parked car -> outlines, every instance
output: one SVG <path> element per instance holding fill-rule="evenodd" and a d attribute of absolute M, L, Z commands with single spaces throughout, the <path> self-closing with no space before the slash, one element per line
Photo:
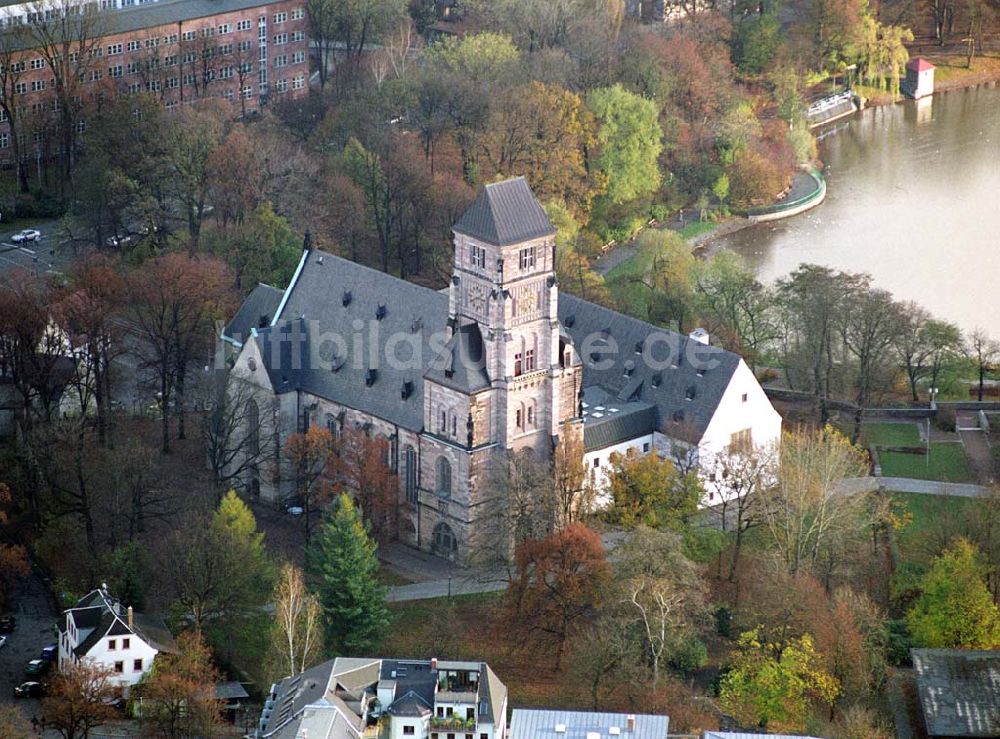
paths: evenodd
<path fill-rule="evenodd" d="M 16 627 L 16 620 L 14 616 L 4 616 L 0 618 L 0 633 L 10 633 L 14 631 Z"/>
<path fill-rule="evenodd" d="M 41 232 L 35 229 L 25 229 L 11 236 L 11 241 L 14 243 L 31 242 L 36 242 L 40 240 L 42 236 Z"/>
<path fill-rule="evenodd" d="M 0 648 L 2 648 L 6 645 L 7 637 L 5 636 L 0 636 Z"/>
<path fill-rule="evenodd" d="M 14 687 L 14 696 L 21 698 L 40 698 L 44 696 L 46 692 L 46 688 L 42 683 L 34 681 L 26 681 Z"/>
<path fill-rule="evenodd" d="M 58 657 L 58 644 L 50 644 L 43 648 L 39 658 L 49 662 L 55 662 Z"/>
<path fill-rule="evenodd" d="M 47 674 L 51 668 L 52 663 L 46 660 L 39 659 L 35 659 L 28 662 L 23 673 L 27 677 L 39 677 Z"/>

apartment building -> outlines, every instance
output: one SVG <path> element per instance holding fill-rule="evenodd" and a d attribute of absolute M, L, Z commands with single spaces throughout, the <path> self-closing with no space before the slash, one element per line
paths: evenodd
<path fill-rule="evenodd" d="M 298 737 L 325 737 L 329 739 L 504 739 L 506 733 L 507 689 L 486 663 L 442 660 L 410 660 L 367 658 L 336 658 L 274 684 L 265 704 L 256 735 L 260 739 L 294 739 Z"/>
<path fill-rule="evenodd" d="M 87 59 L 79 60 L 80 51 L 70 52 L 70 63 L 78 63 L 75 101 L 87 100 L 115 94 L 149 92 L 162 101 L 167 109 L 209 98 L 231 100 L 237 113 L 250 113 L 277 97 L 306 95 L 309 74 L 308 39 L 305 0 L 162 0 L 144 5 L 117 7 L 112 2 L 89 23 L 100 41 L 86 41 L 83 45 Z M 16 34 L 24 49 L 12 66 L 14 75 L 8 75 L 11 101 L 17 108 L 23 157 L 45 156 L 45 141 L 48 122 L 58 114 L 59 104 L 54 91 L 55 79 L 43 52 L 31 47 L 33 35 L 23 29 L 30 20 L 16 21 L 4 20 L 9 27 L 0 33 Z M 11 132 L 7 115 L 0 113 L 0 160 L 10 145 Z M 85 107 L 76 127 L 82 133 L 87 125 Z"/>

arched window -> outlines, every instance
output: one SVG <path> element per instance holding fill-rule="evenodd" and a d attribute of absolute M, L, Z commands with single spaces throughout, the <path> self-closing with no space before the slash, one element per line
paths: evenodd
<path fill-rule="evenodd" d="M 439 496 L 444 497 L 450 497 L 452 490 L 452 471 L 450 462 L 443 456 L 439 456 L 436 463 L 436 491 Z"/>
<path fill-rule="evenodd" d="M 246 416 L 247 446 L 247 453 L 250 457 L 259 454 L 260 446 L 260 419 L 259 406 L 253 398 L 247 401 L 245 412 Z"/>
<path fill-rule="evenodd" d="M 433 551 L 439 555 L 454 558 L 457 552 L 457 540 L 451 527 L 446 522 L 440 522 L 433 528 Z"/>

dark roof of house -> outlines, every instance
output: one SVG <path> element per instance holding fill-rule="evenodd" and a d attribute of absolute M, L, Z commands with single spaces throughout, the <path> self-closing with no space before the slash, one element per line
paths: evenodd
<path fill-rule="evenodd" d="M 606 713 L 600 712 L 551 710 L 514 709 L 511 716 L 509 738 L 514 739 L 589 739 L 590 735 L 596 734 L 602 739 L 666 739 L 669 727 L 669 718 L 665 715 Z M 631 732 L 626 732 L 629 715 L 635 717 L 635 729 Z M 557 733 L 556 725 L 563 729 Z"/>
<path fill-rule="evenodd" d="M 387 710 L 391 715 L 396 716 L 422 717 L 431 713 L 431 705 L 421 696 L 414 691 L 410 690 L 393 702 Z"/>
<path fill-rule="evenodd" d="M 265 284 L 259 283 L 244 300 L 235 316 L 224 329 L 223 334 L 238 345 L 242 345 L 251 334 L 252 329 L 259 329 L 269 326 L 281 301 L 284 291 Z"/>
<path fill-rule="evenodd" d="M 321 251 L 309 251 L 295 283 L 290 286 L 278 323 L 271 329 L 258 332 L 264 360 L 277 393 L 298 389 L 333 400 L 416 432 L 423 427 L 423 384 L 421 380 L 446 335 L 449 296 Z M 402 397 L 407 382 L 409 391 Z"/>
<path fill-rule="evenodd" d="M 287 677 L 275 686 L 275 700 L 266 724 L 262 725 L 264 737 L 281 736 L 277 732 L 290 724 L 297 728 L 297 719 L 301 718 L 302 712 L 308 705 L 316 702 L 324 697 L 336 660 L 329 660 L 291 677 Z M 289 736 L 296 736 L 297 729 L 293 728 Z"/>
<path fill-rule="evenodd" d="M 457 329 L 441 353 L 432 364 L 431 368 L 425 373 L 424 377 L 444 386 L 468 393 L 474 392 L 490 387 L 490 381 L 485 362 L 485 354 L 482 335 L 478 324 L 467 324 Z"/>
<path fill-rule="evenodd" d="M 453 227 L 455 231 L 493 245 L 504 246 L 554 234 L 556 231 L 523 176 L 501 182 L 486 185 L 472 204 Z"/>
<path fill-rule="evenodd" d="M 431 669 L 431 663 L 427 660 L 406 660 L 382 659 L 379 681 L 391 681 L 395 686 L 393 695 L 400 697 L 412 694 L 418 697 L 429 705 L 433 705 L 438 679 L 437 673 Z"/>
<path fill-rule="evenodd" d="M 656 407 L 658 416 L 657 427 L 663 434 L 693 442 L 700 440 L 713 416 L 741 360 L 737 355 L 561 292 L 558 309 L 560 322 L 571 337 L 583 363 L 583 382 L 585 387 L 598 385 L 619 402 L 644 402 Z"/>
<path fill-rule="evenodd" d="M 127 625 L 127 609 L 118 601 L 98 589 L 90 592 L 78 601 L 77 605 L 71 611 L 78 630 L 93 629 L 76 647 L 73 652 L 79 656 L 85 655 L 104 636 L 125 636 L 133 633 L 159 652 L 177 653 L 177 646 L 169 630 L 163 620 L 157 617 L 133 611 L 132 628 Z"/>
<path fill-rule="evenodd" d="M 250 697 L 243 685 L 239 682 L 234 681 L 216 683 L 215 688 L 215 694 L 217 699 L 226 701 L 244 699 Z"/>
<path fill-rule="evenodd" d="M 584 443 L 586 451 L 602 449 L 642 436 L 652 434 L 657 428 L 657 407 L 647 402 L 621 402 L 597 386 L 585 387 L 583 402 L 584 430 Z"/>
<path fill-rule="evenodd" d="M 985 651 L 938 649 L 912 649 L 911 654 L 916 674 L 916 686 L 928 735 L 948 737 L 994 737 L 1000 735 L 1000 651 Z"/>

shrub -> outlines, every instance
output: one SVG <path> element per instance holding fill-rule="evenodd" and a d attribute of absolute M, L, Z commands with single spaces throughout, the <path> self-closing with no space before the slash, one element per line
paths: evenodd
<path fill-rule="evenodd" d="M 805 126 L 800 124 L 789 131 L 788 137 L 789 143 L 794 153 L 795 158 L 797 162 L 804 164 L 809 162 L 816 158 L 818 152 L 815 138 L 813 136 Z"/>
<path fill-rule="evenodd" d="M 20 218 L 59 218 L 65 213 L 65 204 L 57 198 L 42 191 L 36 191 L 29 194 L 18 194 L 15 199 L 14 214 Z"/>
<path fill-rule="evenodd" d="M 714 616 L 716 630 L 719 635 L 728 638 L 733 637 L 733 615 L 731 610 L 727 606 L 723 605 L 715 609 Z"/>
<path fill-rule="evenodd" d="M 662 221 L 668 218 L 669 214 L 669 207 L 661 203 L 656 203 L 650 207 L 650 217 L 658 221 Z"/>
<path fill-rule="evenodd" d="M 682 675 L 686 677 L 707 664 L 708 657 L 706 644 L 696 638 L 690 637 L 679 645 L 670 656 L 669 661 L 670 666 Z"/>
<path fill-rule="evenodd" d="M 955 412 L 949 408 L 941 408 L 939 407 L 934 418 L 934 423 L 937 428 L 943 431 L 953 432 L 956 428 L 957 420 Z"/>

